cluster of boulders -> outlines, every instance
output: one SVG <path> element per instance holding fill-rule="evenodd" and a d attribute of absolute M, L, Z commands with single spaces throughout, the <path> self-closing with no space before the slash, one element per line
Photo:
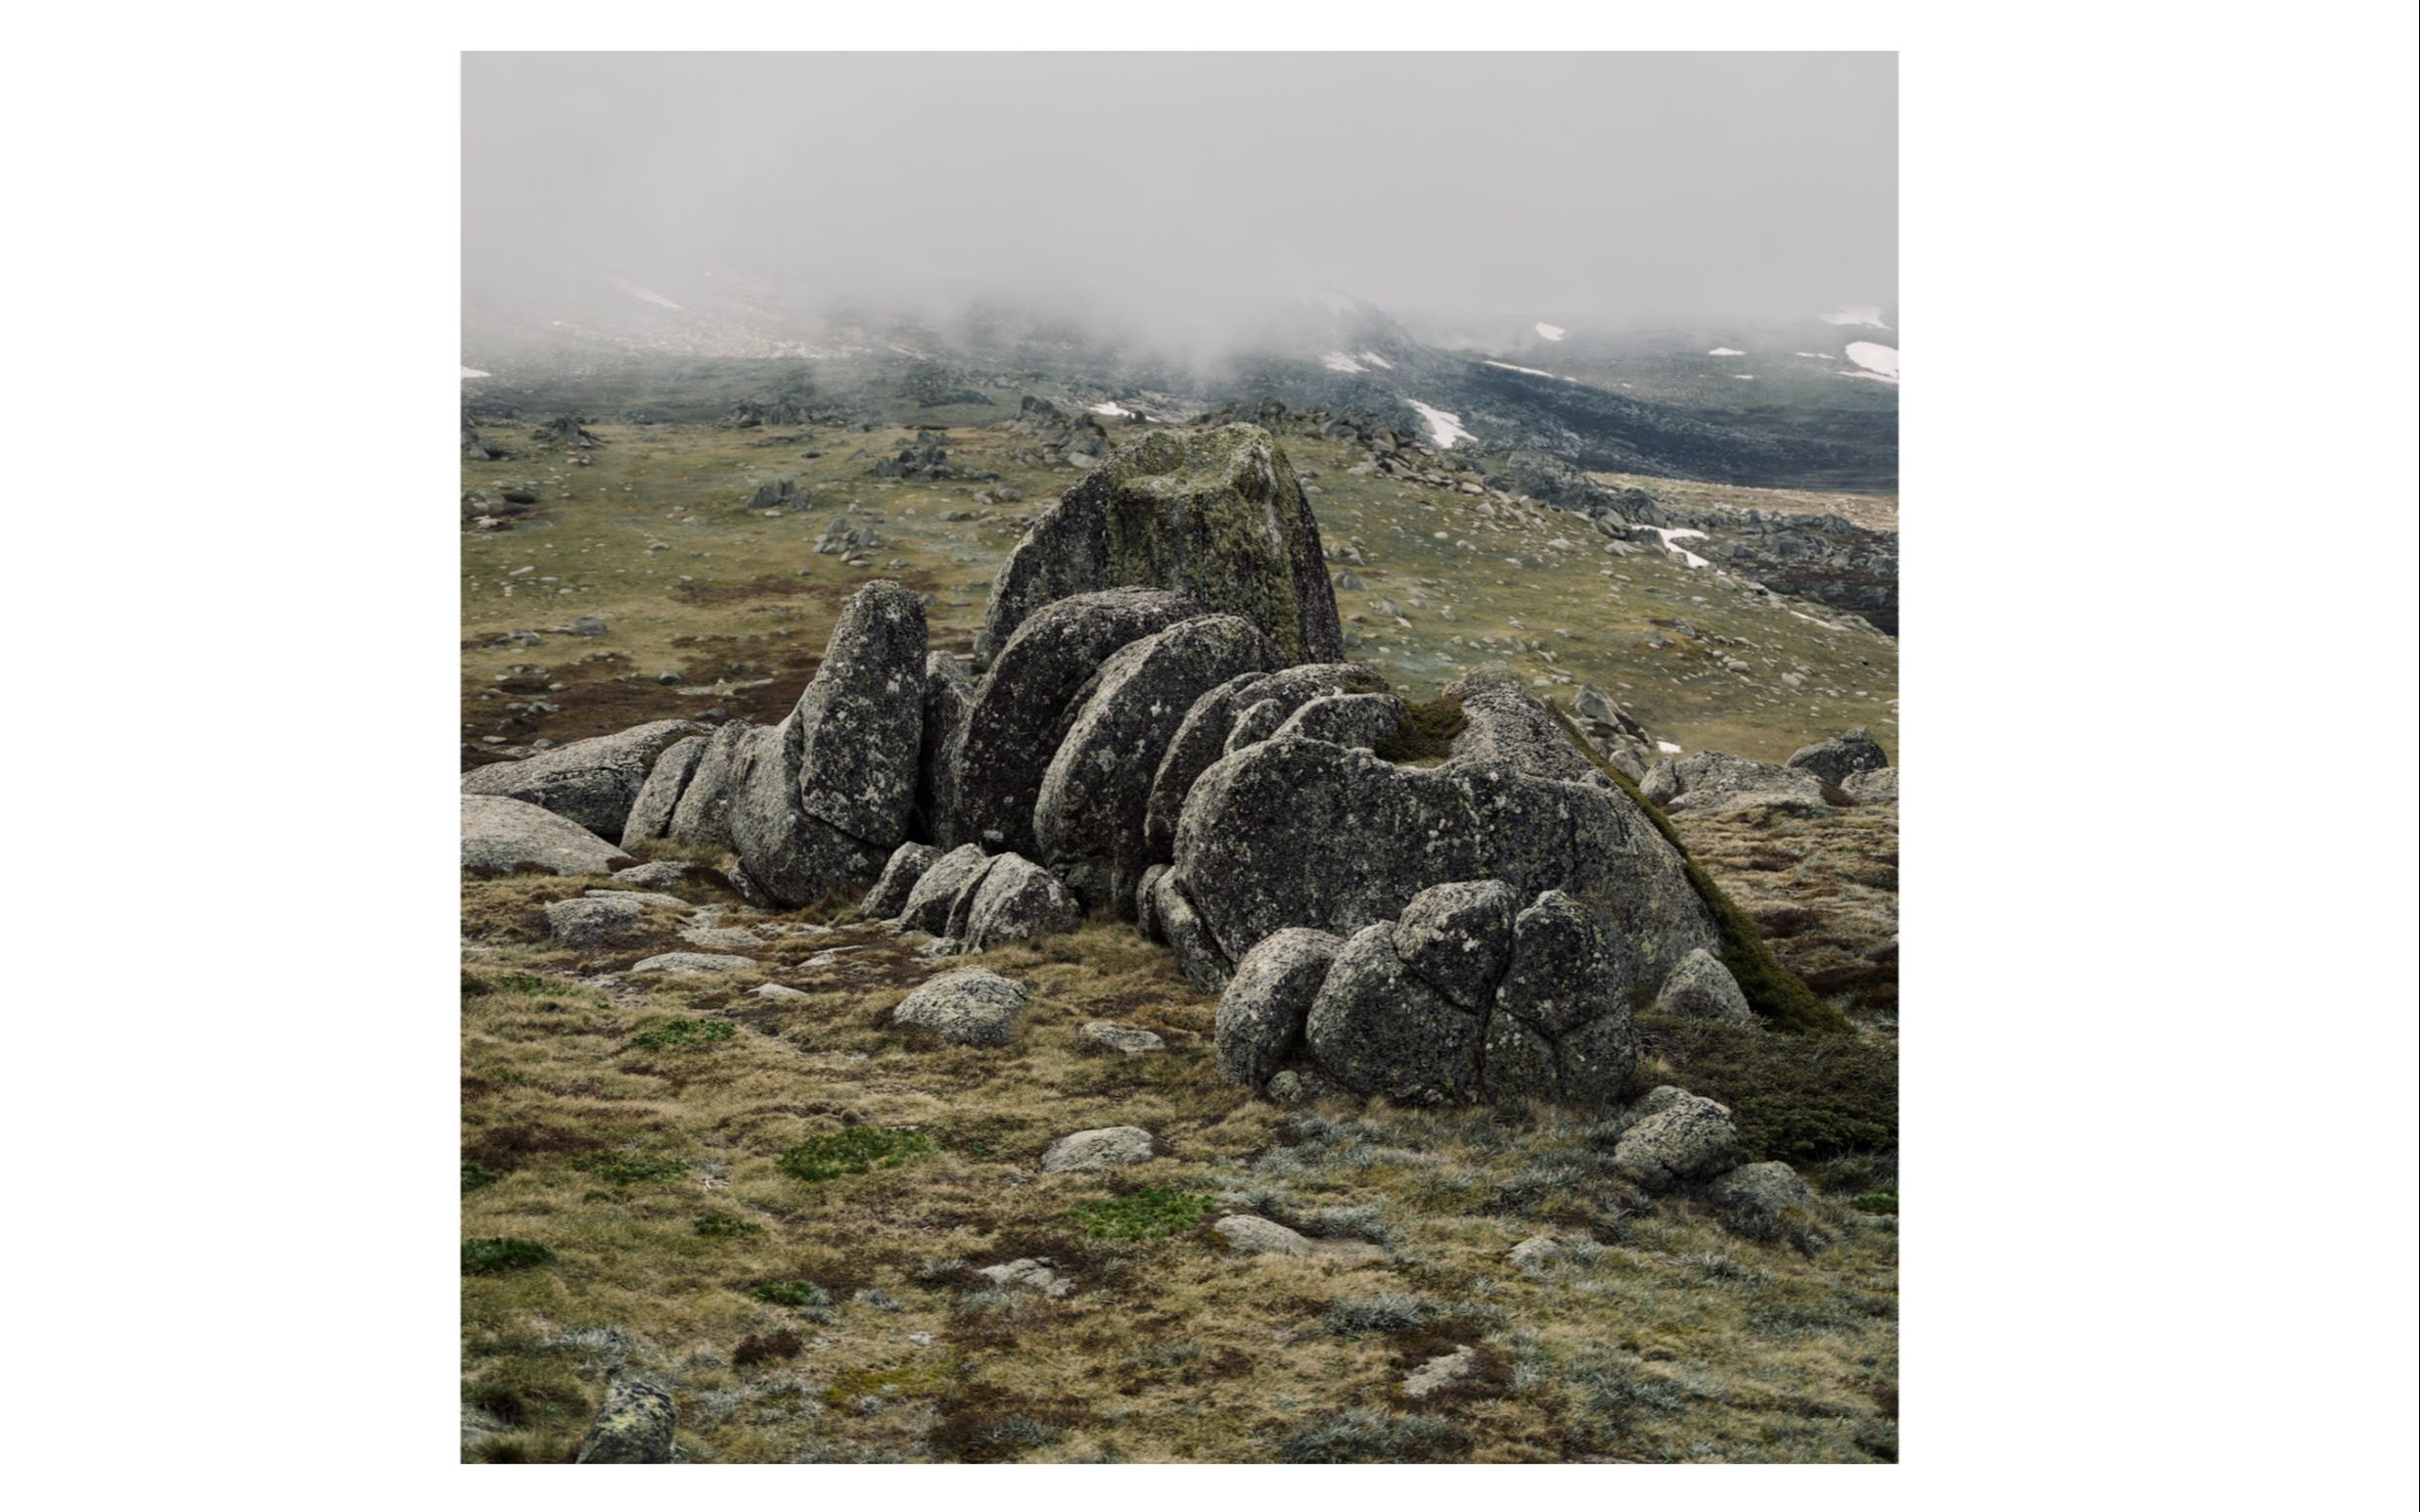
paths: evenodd
<path fill-rule="evenodd" d="M 1031 460 L 1043 463 L 1062 463 L 1089 467 L 1110 454 L 1111 446 L 1107 433 L 1095 415 L 1070 411 L 1045 398 L 1028 394 L 1022 398 L 1019 415 L 995 428 L 1037 441 L 1038 451 Z"/>
<path fill-rule="evenodd" d="M 1641 794 L 1670 813 L 1721 813 L 1756 807 L 1811 815 L 1859 802 L 1896 802 L 1896 773 L 1882 747 L 1861 727 L 1801 749 L 1784 764 L 1760 762 L 1712 751 L 1658 759 L 1639 781 Z"/>
<path fill-rule="evenodd" d="M 730 847 L 729 878 L 751 901 L 796 908 L 839 893 L 865 893 L 865 913 L 936 937 L 936 952 L 973 952 L 1073 927 L 1096 909 L 1137 921 L 1205 991 L 1280 976 L 1291 1007 L 1260 1006 L 1237 1075 L 1259 1085 L 1297 1050 L 1341 1083 L 1419 1097 L 1539 1096 L 1602 1103 L 1630 1071 L 1629 998 L 1704 978 L 1719 934 L 1676 848 L 1508 673 L 1480 670 L 1447 692 L 1463 722 L 1436 765 L 1388 759 L 1408 712 L 1373 671 L 1345 662 L 1316 523 L 1287 459 L 1256 426 L 1157 432 L 1119 452 L 1039 518 L 997 577 L 974 674 L 928 644 L 923 601 L 897 582 L 871 582 L 845 606 L 817 673 L 788 716 L 775 725 L 658 723 L 466 775 L 464 791 L 568 815 L 600 843 L 662 839 Z M 556 836 L 514 852 L 590 871 L 612 863 Z M 485 865 L 505 853 L 486 814 Z M 1255 950 L 1280 936 L 1281 972 Z"/>
<path fill-rule="evenodd" d="M 877 461 L 869 470 L 870 477 L 906 480 L 939 480 L 949 476 L 950 470 L 942 433 L 920 429 L 913 440 L 905 445 L 893 456 Z"/>
<path fill-rule="evenodd" d="M 584 448 L 591 448 L 602 444 L 601 439 L 585 429 L 577 417 L 562 416 L 533 428 L 529 435 L 531 439 L 554 444 Z"/>

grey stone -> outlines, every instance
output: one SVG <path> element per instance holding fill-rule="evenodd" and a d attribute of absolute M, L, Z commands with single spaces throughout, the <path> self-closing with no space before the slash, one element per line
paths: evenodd
<path fill-rule="evenodd" d="M 769 1002 L 796 1003 L 810 1001 L 813 995 L 804 991 L 779 984 L 765 983 L 753 989 L 750 995 Z"/>
<path fill-rule="evenodd" d="M 962 926 L 953 918 L 952 934 L 968 953 L 985 951 L 1007 943 L 1075 930 L 1084 919 L 1081 903 L 1054 875 L 1025 857 L 1013 853 L 999 856 L 983 875 Z"/>
<path fill-rule="evenodd" d="M 1279 725 L 1272 738 L 1313 739 L 1350 748 L 1376 749 L 1394 736 L 1405 718 L 1405 707 L 1400 699 L 1391 694 L 1350 694 L 1316 698 L 1298 709 Z"/>
<path fill-rule="evenodd" d="M 1161 935 L 1175 957 L 1181 975 L 1197 991 L 1222 992 L 1233 973 L 1229 960 L 1210 936 L 1208 927 L 1175 883 L 1172 869 L 1160 869 L 1154 888 L 1152 914 Z"/>
<path fill-rule="evenodd" d="M 1304 1040 L 1322 1072 L 1354 1090 L 1421 1102 L 1468 1100 L 1477 1095 L 1483 1035 L 1482 1020 L 1452 1005 L 1403 963 L 1393 947 L 1392 925 L 1373 924 L 1351 937 L 1337 953 L 1305 1020 Z"/>
<path fill-rule="evenodd" d="M 737 973 L 758 969 L 759 963 L 754 959 L 731 954 L 677 951 L 654 955 L 638 962 L 628 969 L 633 973 L 683 975 L 708 975 Z"/>
<path fill-rule="evenodd" d="M 1262 675 L 1244 673 L 1205 693 L 1186 713 L 1154 777 L 1146 823 L 1147 845 L 1156 861 L 1169 858 L 1183 802 L 1201 774 L 1224 756 L 1233 725 L 1245 709 L 1262 702 L 1273 702 L 1289 712 L 1315 699 L 1348 693 L 1385 693 L 1387 683 L 1374 669 L 1339 662 L 1297 666 Z"/>
<path fill-rule="evenodd" d="M 1736 1163 L 1737 1132 L 1730 1111 L 1722 1105 L 1676 1088 L 1659 1087 L 1641 1101 L 1656 1109 L 1631 1124 L 1616 1143 L 1611 1162 L 1619 1172 L 1651 1192 L 1722 1174 Z"/>
<path fill-rule="evenodd" d="M 1092 1171 L 1145 1163 L 1154 1158 L 1153 1139 L 1148 1131 L 1130 1124 L 1082 1130 L 1063 1137 L 1049 1146 L 1041 1157 L 1041 1170 L 1052 1173 Z"/>
<path fill-rule="evenodd" d="M 945 934 L 952 909 L 961 893 L 980 881 L 992 859 L 979 845 L 962 845 L 936 858 L 915 882 L 897 917 L 902 928 L 937 936 Z"/>
<path fill-rule="evenodd" d="M 604 894 L 547 903 L 544 910 L 548 932 L 555 939 L 573 948 L 596 949 L 648 932 L 652 910 L 639 894 Z"/>
<path fill-rule="evenodd" d="M 1193 601 L 1163 590 L 1128 588 L 1061 599 L 1031 614 L 1000 651 L 977 687 L 949 758 L 950 827 L 943 837 L 949 844 L 979 842 L 990 848 L 1039 854 L 1031 829 L 1034 811 L 1048 768 L 1090 693 L 1102 664 L 1122 648 L 1203 612 Z"/>
<path fill-rule="evenodd" d="M 1401 1384 L 1406 1397 L 1420 1399 L 1446 1389 L 1468 1378 L 1478 1367 L 1479 1355 L 1469 1345 L 1457 1345 L 1450 1352 L 1432 1357 L 1407 1375 Z"/>
<path fill-rule="evenodd" d="M 1283 725 L 1288 715 L 1284 706 L 1274 699 L 1260 699 L 1238 711 L 1221 755 L 1228 755 L 1272 738 Z"/>
<path fill-rule="evenodd" d="M 1676 795 L 1661 801 L 1667 813 L 1730 812 L 1749 807 L 1767 807 L 1810 815 L 1828 812 L 1820 779 L 1813 772 L 1737 757 L 1718 752 L 1701 752 L 1672 762 L 1670 780 L 1677 788 Z"/>
<path fill-rule="evenodd" d="M 1807 771 L 1836 786 L 1845 786 L 1849 778 L 1858 773 L 1884 769 L 1891 765 L 1888 756 L 1865 727 L 1856 727 L 1835 737 L 1801 748 L 1787 759 L 1787 767 Z"/>
<path fill-rule="evenodd" d="M 709 737 L 699 735 L 677 740 L 658 756 L 642 784 L 625 822 L 620 842 L 625 849 L 640 842 L 663 837 L 678 803 L 707 749 Z"/>
<path fill-rule="evenodd" d="M 1259 1215 L 1239 1214 L 1222 1217 L 1212 1224 L 1213 1230 L 1224 1238 L 1231 1252 L 1242 1255 L 1275 1255 L 1291 1258 L 1307 1258 L 1315 1253 L 1317 1246 L 1306 1236 Z"/>
<path fill-rule="evenodd" d="M 1895 765 L 1853 772 L 1840 784 L 1844 791 L 1862 802 L 1883 802 L 1895 804 L 1898 800 L 1897 770 Z"/>
<path fill-rule="evenodd" d="M 1279 655 L 1267 637 L 1241 617 L 1218 615 L 1190 619 L 1122 647 L 1103 663 L 1089 694 L 1049 764 L 1038 792 L 1032 824 L 1042 860 L 1088 905 L 1114 904 L 1121 914 L 1131 907 L 1132 890 L 1151 861 L 1145 828 L 1153 784 L 1167 748 L 1189 710 L 1204 694 L 1242 673 L 1267 670 Z"/>
<path fill-rule="evenodd" d="M 790 716 L 799 729 L 802 811 L 839 831 L 888 851 L 904 839 L 915 802 L 926 693 L 927 632 L 922 597 L 893 580 L 878 580 L 861 587 L 843 608 L 818 669 Z"/>
<path fill-rule="evenodd" d="M 526 867 L 563 875 L 602 875 L 610 872 L 614 862 L 630 860 L 628 854 L 573 821 L 532 803 L 507 798 L 465 795 L 461 802 L 461 866 L 464 871 L 507 873 Z"/>
<path fill-rule="evenodd" d="M 1557 1038 L 1580 1026 L 1613 1015 L 1627 1021 L 1626 976 L 1621 959 L 1590 911 L 1568 893 L 1551 891 L 1540 894 L 1513 923 L 1511 958 L 1496 995 L 1496 1004 Z"/>
<path fill-rule="evenodd" d="M 1440 884 L 1421 892 L 1407 903 L 1392 930 L 1395 953 L 1436 990 L 1468 1013 L 1485 1013 L 1510 956 L 1517 899 L 1511 888 L 1499 880 Z"/>
<path fill-rule="evenodd" d="M 757 732 L 749 720 L 736 718 L 712 732 L 666 826 L 665 838 L 684 844 L 710 847 L 729 847 L 732 843 L 728 811 L 739 755 Z"/>
<path fill-rule="evenodd" d="M 620 1378 L 610 1383 L 599 1410 L 576 1452 L 575 1464 L 670 1464 L 677 1412 L 671 1395 L 661 1387 L 631 1378 Z"/>
<path fill-rule="evenodd" d="M 1127 1056 L 1163 1052 L 1165 1047 L 1164 1040 L 1156 1032 L 1107 1021 L 1091 1021 L 1081 1026 L 1078 1031 L 1080 1038 Z"/>
<path fill-rule="evenodd" d="M 659 754 L 682 737 L 702 731 L 704 726 L 681 720 L 661 720 L 607 735 L 556 747 L 526 758 L 476 768 L 461 775 L 461 790 L 465 795 L 513 798 L 568 817 L 608 842 L 619 841 L 642 786 Z"/>
<path fill-rule="evenodd" d="M 1215 1016 L 1215 1058 L 1221 1080 L 1257 1088 L 1301 1047 L 1305 1021 L 1343 942 L 1336 936 L 1309 929 L 1285 929 L 1265 938 L 1247 953 L 1224 989 Z"/>
<path fill-rule="evenodd" d="M 645 889 L 657 889 L 687 884 L 721 883 L 720 875 L 709 868 L 688 861 L 667 859 L 641 863 L 613 874 L 614 885 Z"/>
<path fill-rule="evenodd" d="M 1656 1013 L 1677 1017 L 1753 1023 L 1756 1016 L 1732 974 L 1709 951 L 1702 948 L 1690 951 L 1664 981 L 1653 1005 Z"/>
<path fill-rule="evenodd" d="M 1712 1184 L 1707 1194 L 1723 1225 L 1735 1232 L 1768 1242 L 1788 1239 L 1806 1248 L 1814 1233 L 1813 1195 L 1792 1167 L 1783 1162 L 1765 1162 L 1741 1167 Z"/>
<path fill-rule="evenodd" d="M 1037 1291 L 1054 1299 L 1063 1299 L 1073 1294 L 1074 1282 L 1059 1274 L 1048 1257 L 1022 1259 L 978 1269 L 975 1273 L 997 1287 L 1022 1287 Z"/>
<path fill-rule="evenodd" d="M 896 918 L 905 908 L 916 885 L 944 854 L 936 848 L 910 841 L 894 850 L 880 876 L 861 903 L 859 912 L 862 917 L 880 919 Z"/>
<path fill-rule="evenodd" d="M 805 734 L 796 711 L 775 726 L 759 728 L 738 753 L 727 815 L 733 848 L 749 880 L 773 903 L 790 908 L 807 905 L 836 891 L 850 890 L 872 883 L 890 849 L 845 833 L 806 813 L 799 804 Z"/>
<path fill-rule="evenodd" d="M 1334 661 L 1342 657 L 1341 626 L 1325 571 L 1317 522 L 1285 455 L 1265 430 L 1240 423 L 1207 431 L 1164 429 L 1118 449 L 1035 522 L 997 574 L 978 643 L 978 658 L 987 659 L 1009 642 L 1027 619 L 1052 601 L 1119 585 L 1180 590 L 1211 611 L 1242 616 L 1274 640 L 1289 662 Z"/>
<path fill-rule="evenodd" d="M 1027 985 L 983 968 L 962 968 L 938 974 L 915 989 L 893 1012 L 892 1023 L 924 1030 L 953 1044 L 994 1046 L 1007 1044 L 1031 989 Z"/>

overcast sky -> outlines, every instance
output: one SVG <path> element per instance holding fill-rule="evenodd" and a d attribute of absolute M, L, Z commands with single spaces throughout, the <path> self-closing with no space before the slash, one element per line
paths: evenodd
<path fill-rule="evenodd" d="M 1844 301 L 1893 304 L 1896 278 L 1896 64 L 1892 54 L 1243 55 L 1024 54 L 474 54 L 464 60 L 465 291 L 506 304 L 541 298 L 556 282 L 606 275 L 693 292 L 708 271 L 764 279 L 810 304 L 861 298 L 937 308 L 974 296 L 1010 296 L 1134 311 L 1332 288 L 1397 309 L 1544 311 L 1610 316 L 1819 312 Z"/>

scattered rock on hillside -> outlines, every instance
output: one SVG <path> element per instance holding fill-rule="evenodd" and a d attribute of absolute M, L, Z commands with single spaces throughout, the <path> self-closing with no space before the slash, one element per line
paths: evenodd
<path fill-rule="evenodd" d="M 925 1030 L 953 1044 L 995 1046 L 1009 1043 L 1017 1016 L 1022 1012 L 1030 990 L 1027 985 L 983 968 L 964 968 L 942 973 L 918 987 L 893 1011 L 892 1023 Z"/>
<path fill-rule="evenodd" d="M 610 894 L 579 897 L 546 904 L 544 911 L 548 932 L 556 940 L 577 949 L 596 949 L 647 932 L 652 910 L 639 894 Z"/>
<path fill-rule="evenodd" d="M 1078 1035 L 1086 1041 L 1127 1056 L 1162 1052 L 1166 1047 L 1161 1034 L 1146 1030 L 1105 1021 L 1092 1021 L 1080 1026 Z"/>
<path fill-rule="evenodd" d="M 461 802 L 461 866 L 464 871 L 507 873 L 526 867 L 562 875 L 602 875 L 612 871 L 614 862 L 631 860 L 628 854 L 575 822 L 534 804 L 510 798 L 465 795 Z"/>
<path fill-rule="evenodd" d="M 1401 1384 L 1404 1395 L 1414 1399 L 1424 1398 L 1467 1379 L 1479 1366 L 1479 1354 L 1468 1345 L 1457 1345 L 1449 1353 L 1434 1356 L 1408 1374 Z"/>
<path fill-rule="evenodd" d="M 1693 949 L 1664 982 L 1654 1002 L 1655 1013 L 1684 1018 L 1723 1020 L 1738 1023 L 1753 1023 L 1756 1016 L 1732 974 L 1708 949 Z"/>
<path fill-rule="evenodd" d="M 1238 1214 L 1220 1218 L 1211 1226 L 1226 1242 L 1232 1253 L 1243 1255 L 1277 1255 L 1290 1258 L 1306 1258 L 1316 1253 L 1316 1246 L 1308 1237 L 1257 1214 Z"/>
<path fill-rule="evenodd" d="M 660 954 L 643 959 L 628 969 L 633 974 L 707 975 L 728 974 L 757 969 L 759 963 L 754 959 L 731 954 L 678 951 Z"/>
<path fill-rule="evenodd" d="M 479 767 L 462 774 L 461 791 L 468 795 L 517 799 L 570 818 L 610 843 L 620 840 L 637 797 L 659 755 L 684 736 L 704 732 L 705 726 L 681 720 L 659 720 L 608 735 L 570 743 L 516 761 Z"/>
<path fill-rule="evenodd" d="M 1799 1174 L 1785 1162 L 1763 1162 L 1739 1168 L 1713 1184 L 1707 1192 L 1720 1221 L 1732 1231 L 1765 1242 L 1789 1242 L 1810 1250 L 1816 1237 L 1812 1194 Z"/>
<path fill-rule="evenodd" d="M 1041 1157 L 1041 1170 L 1052 1173 L 1092 1171 L 1144 1163 L 1154 1158 L 1153 1139 L 1148 1131 L 1130 1124 L 1090 1129 L 1069 1134 L 1051 1144 Z"/>
<path fill-rule="evenodd" d="M 1853 773 L 1841 784 L 1844 791 L 1861 802 L 1896 803 L 1898 800 L 1897 769 L 1894 765 Z"/>
<path fill-rule="evenodd" d="M 1738 1134 L 1730 1111 L 1723 1105 L 1671 1086 L 1659 1086 L 1630 1111 L 1633 1121 L 1615 1145 L 1612 1164 L 1620 1173 L 1652 1192 L 1718 1175 L 1735 1165 Z"/>
<path fill-rule="evenodd" d="M 676 1409 L 671 1395 L 662 1388 L 637 1379 L 623 1378 L 611 1382 L 597 1415 L 576 1452 L 575 1464 L 666 1464 L 672 1461 Z"/>
<path fill-rule="evenodd" d="M 1118 586 L 1150 586 L 1182 591 L 1212 611 L 1242 616 L 1267 634 L 1290 662 L 1338 661 L 1343 649 L 1333 591 L 1325 573 L 1317 524 L 1283 450 L 1259 427 L 1238 424 L 1208 431 L 1160 430 L 1118 450 L 1037 519 L 997 574 L 978 643 L 978 658 L 986 660 L 1006 645 L 1027 619 L 1053 600 Z"/>
<path fill-rule="evenodd" d="M 1641 785 L 1641 792 L 1671 813 L 1727 812 L 1750 807 L 1769 807 L 1800 814 L 1816 815 L 1829 811 L 1821 779 L 1810 771 L 1756 761 L 1711 751 L 1658 762 Z"/>
<path fill-rule="evenodd" d="M 1849 778 L 1857 773 L 1884 769 L 1892 764 L 1883 748 L 1871 736 L 1865 727 L 1860 726 L 1829 739 L 1801 748 L 1787 759 L 1787 767 L 1811 772 L 1824 781 L 1837 786 L 1845 786 Z"/>

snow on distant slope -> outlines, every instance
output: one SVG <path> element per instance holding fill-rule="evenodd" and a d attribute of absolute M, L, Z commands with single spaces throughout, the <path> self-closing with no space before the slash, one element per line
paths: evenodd
<path fill-rule="evenodd" d="M 493 376 L 488 372 L 462 365 L 460 375 L 462 380 L 470 380 Z"/>
<path fill-rule="evenodd" d="M 1538 336 L 1550 342 L 1562 342 L 1569 332 L 1564 328 L 1539 321 L 1532 326 Z"/>
<path fill-rule="evenodd" d="M 1849 360 L 1876 376 L 1895 382 L 1899 379 L 1899 354 L 1896 348 L 1872 342 L 1854 342 L 1847 344 L 1845 351 Z"/>
<path fill-rule="evenodd" d="M 1691 528 L 1669 528 L 1649 527 L 1660 538 L 1667 550 L 1680 556 L 1688 568 L 1695 569 L 1703 568 L 1709 565 L 1708 559 L 1675 544 L 1676 540 L 1706 537 L 1707 531 Z"/>
<path fill-rule="evenodd" d="M 616 277 L 609 277 L 609 282 L 616 288 L 640 299 L 673 310 L 682 310 L 682 306 L 667 298 L 631 281 Z"/>
<path fill-rule="evenodd" d="M 1441 447 L 1450 448 L 1459 440 L 1477 438 L 1463 427 L 1458 415 L 1407 398 L 1405 402 L 1421 415 L 1429 430 L 1433 440 Z"/>
<path fill-rule="evenodd" d="M 1709 350 L 1707 354 L 1713 357 L 1722 357 L 1746 355 L 1747 353 L 1740 349 L 1723 346 L 1719 346 Z"/>
<path fill-rule="evenodd" d="M 1527 375 L 1563 381 L 1560 376 L 1545 371 L 1490 359 L 1483 359 L 1484 365 Z"/>
<path fill-rule="evenodd" d="M 1736 380 L 1749 381 L 1756 381 L 1756 375 L 1752 374 L 1734 374 L 1732 375 Z"/>
<path fill-rule="evenodd" d="M 1111 400 L 1088 406 L 1089 412 L 1114 417 L 1125 417 L 1135 413 Z"/>
<path fill-rule="evenodd" d="M 1381 369 L 1392 369 L 1393 364 L 1375 352 L 1366 350 L 1357 354 L 1359 359 Z"/>
<path fill-rule="evenodd" d="M 1832 312 L 1819 317 L 1827 324 L 1838 326 L 1860 326 L 1886 330 L 1891 329 L 1883 320 L 1880 305 L 1844 305 Z"/>
<path fill-rule="evenodd" d="M 1366 371 L 1362 364 L 1343 352 L 1329 352 L 1322 357 L 1323 366 L 1332 371 L 1347 374 L 1358 374 Z"/>

